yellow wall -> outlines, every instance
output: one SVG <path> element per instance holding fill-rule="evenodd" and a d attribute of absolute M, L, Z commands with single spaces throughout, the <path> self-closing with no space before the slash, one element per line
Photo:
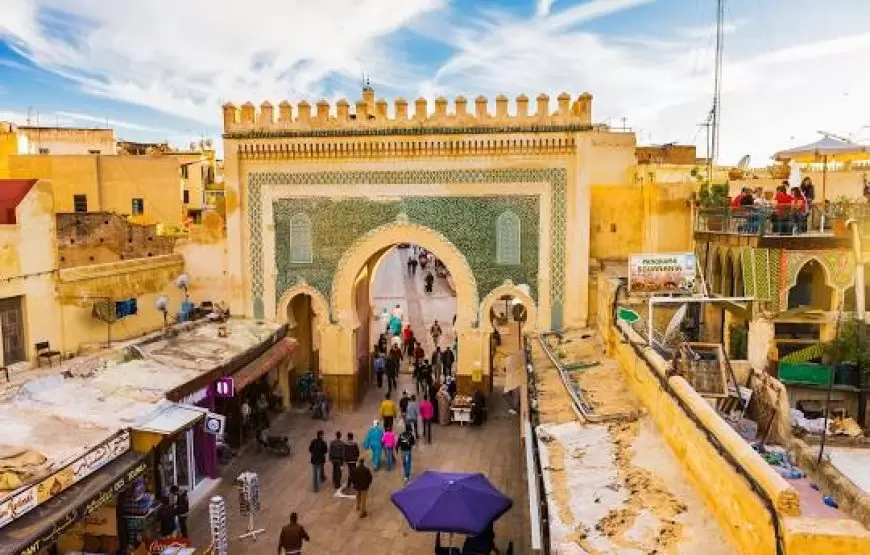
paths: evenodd
<path fill-rule="evenodd" d="M 611 186 L 593 186 L 591 190 L 591 203 L 594 208 L 591 212 L 590 225 L 590 257 L 600 260 L 617 260 L 626 259 L 630 254 L 640 252 L 643 247 L 644 223 L 644 205 L 642 191 L 638 186 L 615 185 Z"/>
<path fill-rule="evenodd" d="M 109 211 L 121 214 L 132 214 L 132 198 L 143 198 L 145 218 L 155 222 L 177 225 L 181 223 L 181 202 L 179 187 L 177 162 L 170 158 L 139 156 L 26 155 L 8 157 L 9 177 L 21 179 L 31 178 L 50 179 L 53 185 L 56 212 L 74 212 L 73 196 L 77 194 L 87 194 L 88 211 Z"/>
<path fill-rule="evenodd" d="M 18 141 L 17 134 L 13 132 L 9 124 L 0 122 L 0 180 L 9 177 L 8 156 L 17 154 L 18 150 Z"/>
<path fill-rule="evenodd" d="M 750 487 L 748 481 L 727 462 L 672 396 L 663 390 L 656 375 L 666 375 L 667 363 L 653 352 L 648 353 L 653 366 L 637 356 L 633 347 L 622 340 L 608 311 L 599 311 L 597 323 L 607 340 L 608 353 L 618 359 L 630 386 L 647 408 L 651 417 L 682 465 L 696 490 L 706 502 L 721 528 L 740 553 L 751 554 L 776 553 L 773 519 L 759 497 Z M 798 493 L 754 451 L 682 377 L 674 376 L 667 380 L 674 393 L 709 432 L 713 434 L 723 449 L 754 479 L 773 502 L 787 555 L 866 553 L 870 548 L 870 533 L 857 522 L 849 520 L 818 520 L 801 516 Z M 599 306 L 610 306 L 616 283 L 602 277 L 599 281 Z M 620 323 L 634 342 L 642 343 L 642 338 L 628 327 Z"/>
<path fill-rule="evenodd" d="M 34 358 L 33 343 L 49 340 L 54 347 L 61 343 L 61 329 L 57 316 L 55 289 L 55 277 L 52 272 L 55 267 L 54 230 L 55 220 L 52 211 L 52 198 L 51 183 L 39 180 L 16 208 L 17 225 L 0 225 L 0 298 L 23 297 L 23 313 L 26 356 L 30 359 Z M 0 348 L 0 365 L 3 365 L 3 354 Z"/>

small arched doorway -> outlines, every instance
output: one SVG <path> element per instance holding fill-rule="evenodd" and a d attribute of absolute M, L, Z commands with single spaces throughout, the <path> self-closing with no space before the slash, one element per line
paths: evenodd
<path fill-rule="evenodd" d="M 289 389 L 295 402 L 301 401 L 296 398 L 296 379 L 309 372 L 315 377 L 320 375 L 321 332 L 329 318 L 328 303 L 319 291 L 305 283 L 300 283 L 285 291 L 278 303 L 278 319 L 288 326 L 287 336 L 296 340 L 297 344 L 293 352 L 288 370 Z"/>
<path fill-rule="evenodd" d="M 794 282 L 787 292 L 787 310 L 803 308 L 827 311 L 835 310 L 837 302 L 834 288 L 828 285 L 827 273 L 824 267 L 815 259 L 809 259 L 797 273 Z"/>
<path fill-rule="evenodd" d="M 503 376 L 505 381 L 504 386 L 506 392 L 519 385 L 514 382 L 523 376 L 510 376 L 511 372 L 517 373 L 517 368 L 524 369 L 523 338 L 526 332 L 534 330 L 538 327 L 538 315 L 537 306 L 530 294 L 530 288 L 526 285 L 516 284 L 508 280 L 488 294 L 481 303 L 479 320 L 488 337 L 487 367 L 483 369 L 484 373 L 491 375 L 489 390 L 491 391 L 495 382 Z"/>

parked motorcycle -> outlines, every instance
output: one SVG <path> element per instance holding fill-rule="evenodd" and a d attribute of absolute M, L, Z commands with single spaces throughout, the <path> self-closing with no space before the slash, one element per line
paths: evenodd
<path fill-rule="evenodd" d="M 291 449 L 288 436 L 278 435 L 270 435 L 264 429 L 258 437 L 258 450 L 260 451 L 265 450 L 273 454 L 280 456 L 289 456 L 291 453 Z"/>

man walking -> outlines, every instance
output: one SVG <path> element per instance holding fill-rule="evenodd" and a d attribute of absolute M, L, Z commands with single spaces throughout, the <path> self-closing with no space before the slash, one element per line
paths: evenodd
<path fill-rule="evenodd" d="M 326 443 L 323 438 L 324 432 L 321 430 L 316 433 L 316 438 L 312 440 L 309 446 L 310 460 L 312 468 L 312 483 L 314 492 L 318 492 L 322 481 L 325 481 L 325 472 L 324 467 L 328 448 Z"/>
<path fill-rule="evenodd" d="M 433 341 L 433 345 L 438 346 L 440 337 L 442 334 L 442 330 L 440 325 L 436 319 L 433 324 L 430 328 L 430 334 Z"/>
<path fill-rule="evenodd" d="M 413 429 L 414 437 L 419 438 L 418 428 L 419 408 L 416 395 L 411 395 L 405 411 L 405 429 Z"/>
<path fill-rule="evenodd" d="M 403 466 L 403 474 L 404 482 L 408 482 L 411 474 L 412 454 L 412 450 L 416 442 L 415 438 L 410 428 L 406 428 L 399 437 L 396 448 L 401 454 Z"/>
<path fill-rule="evenodd" d="M 391 400 L 389 391 L 380 405 L 380 415 L 384 425 L 384 429 L 388 431 L 392 429 L 394 420 L 398 410 L 395 402 Z"/>
<path fill-rule="evenodd" d="M 282 555 L 282 550 L 285 555 L 300 555 L 302 551 L 303 542 L 311 540 L 305 529 L 298 522 L 298 515 L 294 511 L 290 516 L 290 523 L 283 527 L 280 534 L 277 554 Z"/>
<path fill-rule="evenodd" d="M 432 421 L 434 420 L 435 414 L 434 405 L 429 399 L 428 395 L 424 395 L 423 399 L 420 404 L 419 410 L 423 423 L 424 436 L 429 444 L 431 444 L 432 438 Z"/>
<path fill-rule="evenodd" d="M 443 362 L 442 353 L 440 347 L 436 347 L 430 359 L 433 372 L 435 375 L 441 377 L 443 374 Z"/>
<path fill-rule="evenodd" d="M 329 447 L 329 458 L 332 465 L 332 479 L 333 485 L 336 490 L 340 489 L 342 482 L 342 467 L 344 466 L 346 445 L 341 438 L 341 432 L 337 430 L 335 439 L 330 442 Z"/>
<path fill-rule="evenodd" d="M 360 447 L 354 439 L 354 433 L 347 433 L 347 440 L 344 445 L 344 459 L 348 466 L 348 479 L 347 488 L 352 486 L 350 477 L 355 468 L 360 457 Z"/>
<path fill-rule="evenodd" d="M 441 354 L 443 371 L 445 376 L 452 376 L 452 367 L 455 361 L 455 356 L 452 349 L 448 346 Z"/>
<path fill-rule="evenodd" d="M 401 356 L 393 356 L 393 350 L 386 361 L 386 371 L 388 394 L 397 388 L 397 379 L 399 372 Z"/>
<path fill-rule="evenodd" d="M 399 403 L 399 408 L 401 417 L 404 421 L 406 417 L 406 413 L 408 404 L 410 400 L 407 391 L 403 391 Z"/>
<path fill-rule="evenodd" d="M 378 389 L 382 388 L 383 384 L 383 377 L 385 370 L 386 362 L 384 356 L 380 352 L 376 352 L 374 356 L 374 367 L 376 378 L 377 387 Z"/>
<path fill-rule="evenodd" d="M 353 487 L 356 491 L 356 509 L 359 513 L 360 518 L 367 517 L 366 506 L 367 493 L 372 482 L 372 473 L 365 465 L 364 459 L 359 459 L 356 466 L 351 474 L 351 482 Z"/>

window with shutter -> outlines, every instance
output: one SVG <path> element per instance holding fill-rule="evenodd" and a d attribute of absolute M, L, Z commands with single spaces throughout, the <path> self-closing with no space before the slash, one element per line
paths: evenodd
<path fill-rule="evenodd" d="M 311 223 L 310 218 L 304 214 L 295 214 L 290 221 L 290 262 L 299 264 L 312 263 L 313 257 Z"/>
<path fill-rule="evenodd" d="M 510 211 L 506 211 L 497 218 L 496 225 L 496 260 L 498 264 L 507 265 L 519 265 L 521 259 L 520 252 L 521 248 L 520 229 L 520 219 L 516 214 Z"/>

